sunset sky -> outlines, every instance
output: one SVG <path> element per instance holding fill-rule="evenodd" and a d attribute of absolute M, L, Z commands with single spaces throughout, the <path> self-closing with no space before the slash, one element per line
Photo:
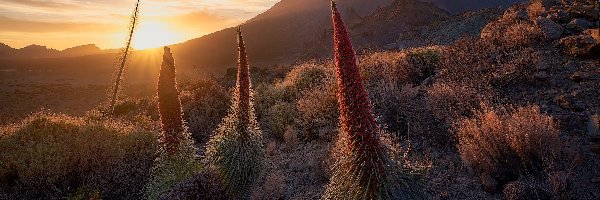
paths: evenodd
<path fill-rule="evenodd" d="M 78 45 L 89 44 L 95 44 L 103 49 L 123 47 L 130 17 L 136 0 L 0 0 L 0 41 L 14 48 L 21 48 L 31 44 L 43 45 L 60 50 Z M 266 10 L 279 0 L 141 0 L 140 21 L 134 48 L 141 49 L 182 42 L 216 31 L 239 24 Z"/>

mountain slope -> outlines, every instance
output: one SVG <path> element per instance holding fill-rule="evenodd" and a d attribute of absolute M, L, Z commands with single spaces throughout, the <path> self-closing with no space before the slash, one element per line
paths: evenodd
<path fill-rule="evenodd" d="M 103 53 L 103 50 L 93 44 L 89 44 L 87 45 L 83 45 L 70 48 L 63 50 L 60 52 L 60 56 L 67 57 L 72 57 L 88 55 L 100 54 Z"/>
<path fill-rule="evenodd" d="M 247 46 L 251 63 L 262 62 L 282 61 L 284 60 L 293 62 L 304 50 L 307 43 L 329 26 L 330 22 L 330 2 L 321 0 L 282 0 L 270 9 L 245 23 L 241 26 L 247 39 Z M 191 65 L 222 69 L 227 65 L 235 64 L 235 28 L 229 28 L 224 30 L 180 44 L 174 45 L 172 47 L 176 60 L 185 62 L 184 65 Z M 377 7 L 388 5 L 393 0 L 379 0 L 366 2 L 361 0 L 340 0 L 338 3 L 342 11 L 352 11 L 351 14 L 366 15 L 373 12 Z"/>
<path fill-rule="evenodd" d="M 506 7 L 516 3 L 523 2 L 527 0 L 420 0 L 422 1 L 429 2 L 433 3 L 439 7 L 452 13 L 455 14 L 467 11 L 471 11 L 478 10 L 484 8 L 490 8 L 499 6 Z"/>

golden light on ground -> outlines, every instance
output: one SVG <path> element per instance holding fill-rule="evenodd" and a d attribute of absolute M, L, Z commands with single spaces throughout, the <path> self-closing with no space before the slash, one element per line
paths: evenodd
<path fill-rule="evenodd" d="M 170 29 L 168 24 L 162 22 L 156 21 L 142 21 L 138 26 L 133 39 L 133 48 L 140 50 L 152 48 L 157 48 L 162 46 L 174 44 L 179 42 L 183 39 L 180 33 L 174 31 Z"/>

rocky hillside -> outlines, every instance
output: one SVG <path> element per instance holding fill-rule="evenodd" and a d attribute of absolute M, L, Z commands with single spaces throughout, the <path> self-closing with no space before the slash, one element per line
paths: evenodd
<path fill-rule="evenodd" d="M 479 10 L 484 8 L 503 7 L 505 8 L 516 3 L 527 1 L 525 0 L 492 0 L 494 1 L 484 0 L 477 1 L 471 0 L 422 0 L 422 1 L 434 3 L 439 7 L 451 13 L 456 14 L 467 11 L 474 11 Z"/>

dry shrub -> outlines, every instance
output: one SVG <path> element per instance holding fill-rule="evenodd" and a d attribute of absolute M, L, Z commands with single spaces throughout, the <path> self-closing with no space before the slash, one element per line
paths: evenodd
<path fill-rule="evenodd" d="M 250 199 L 255 200 L 263 200 L 267 199 L 272 200 L 281 200 L 285 199 L 286 186 L 285 182 L 285 178 L 281 172 L 274 172 L 268 175 L 263 185 L 255 190 L 252 194 Z"/>
<path fill-rule="evenodd" d="M 273 156 L 276 153 L 277 149 L 277 142 L 273 141 L 274 142 L 270 142 L 267 146 L 265 150 L 265 154 L 269 156 Z"/>
<path fill-rule="evenodd" d="M 429 46 L 431 47 L 416 48 L 407 50 L 400 52 L 378 52 L 366 55 L 359 60 L 359 66 L 361 70 L 361 75 L 366 83 L 377 81 L 383 81 L 387 83 L 399 85 L 410 84 L 420 84 L 427 78 L 433 75 L 441 57 L 441 49 L 436 46 Z"/>
<path fill-rule="evenodd" d="M 519 176 L 531 175 L 535 176 L 557 167 L 558 156 L 561 149 L 561 144 L 558 134 L 557 126 L 552 117 L 541 113 L 538 106 L 531 106 L 509 109 L 495 110 L 483 105 L 483 110 L 475 113 L 474 117 L 461 120 L 454 125 L 459 142 L 458 146 L 462 159 L 477 172 L 492 177 L 501 184 L 516 180 Z"/>
<path fill-rule="evenodd" d="M 286 130 L 284 135 L 285 147 L 286 151 L 291 152 L 296 146 L 298 142 L 297 134 L 293 127 L 289 126 L 288 126 Z"/>
<path fill-rule="evenodd" d="M 388 51 L 384 52 L 378 52 L 367 55 L 359 59 L 359 66 L 361 70 L 361 76 L 366 83 L 376 80 L 384 81 L 390 83 L 407 83 L 412 79 L 411 75 L 416 74 L 416 69 L 410 67 L 406 61 L 406 53 L 400 52 L 395 52 Z"/>
<path fill-rule="evenodd" d="M 231 102 L 229 94 L 226 89 L 219 85 L 215 81 L 209 80 L 201 80 L 185 86 L 182 93 L 188 93 L 189 98 L 182 98 L 184 118 L 187 123 L 189 133 L 191 133 L 194 140 L 200 143 L 207 141 L 207 140 L 226 114 Z"/>
<path fill-rule="evenodd" d="M 147 184 L 145 190 L 145 199 L 153 200 L 158 199 L 164 194 L 179 184 L 191 178 L 196 174 L 201 172 L 202 167 L 196 155 L 197 150 L 189 132 L 186 131 L 178 133 L 180 139 L 176 146 L 170 146 L 162 145 L 158 152 L 159 155 L 154 162 L 154 167 L 150 170 L 151 176 Z"/>
<path fill-rule="evenodd" d="M 478 108 L 480 103 L 483 99 L 478 96 L 477 91 L 467 86 L 450 83 L 436 83 L 427 89 L 427 107 L 431 110 L 433 115 L 439 120 L 448 124 L 451 124 L 460 117 L 466 117 L 470 116 L 472 110 Z"/>
<path fill-rule="evenodd" d="M 334 77 L 334 71 L 333 66 L 329 63 L 324 63 L 308 62 L 293 68 L 280 83 L 275 83 L 276 87 L 288 88 L 288 92 L 295 96 L 307 89 L 321 85 L 335 78 Z"/>
<path fill-rule="evenodd" d="M 36 113 L 19 123 L 11 126 L 1 128 L 0 132 L 6 133 L 0 137 L 0 194 L 6 194 L 9 199 L 56 199 L 65 197 L 79 189 L 87 191 L 93 191 L 97 190 L 102 198 L 123 198 L 130 199 L 143 196 L 144 186 L 149 177 L 149 172 L 155 158 L 158 145 L 158 133 L 150 122 L 138 118 L 135 126 L 126 122 L 113 120 L 103 120 L 99 121 L 46 113 Z"/>
<path fill-rule="evenodd" d="M 530 46 L 538 43 L 543 40 L 544 36 L 540 28 L 533 23 L 529 18 L 528 9 L 525 5 L 516 5 L 509 8 L 500 19 L 490 22 L 482 29 L 480 37 L 481 39 L 494 44 L 511 48 L 524 47 Z"/>
<path fill-rule="evenodd" d="M 282 140 L 284 139 L 284 135 L 288 126 L 289 126 L 293 123 L 296 116 L 296 106 L 293 104 L 285 102 L 277 102 L 269 108 L 267 116 L 264 117 L 268 119 L 268 129 L 270 134 L 275 138 Z"/>
<path fill-rule="evenodd" d="M 337 97 L 337 90 L 335 84 L 331 82 L 331 84 L 322 85 L 303 92 L 301 97 L 297 102 L 297 107 L 299 114 L 300 127 L 302 128 L 300 138 L 304 140 L 309 140 L 321 138 L 328 140 L 330 140 L 335 137 L 334 132 L 338 129 L 339 109 Z"/>
<path fill-rule="evenodd" d="M 219 177 L 216 172 L 209 170 L 203 170 L 199 173 L 198 173 L 184 181 L 175 185 L 175 186 L 160 196 L 160 199 L 164 200 L 183 199 L 200 199 L 223 200 L 227 200 L 231 199 L 226 193 L 225 187 L 223 186 Z"/>
<path fill-rule="evenodd" d="M 505 44 L 511 47 L 524 46 L 528 45 L 533 44 L 542 40 L 544 36 L 540 28 L 536 26 L 533 22 L 517 22 L 508 26 L 505 32 L 504 37 Z"/>
<path fill-rule="evenodd" d="M 530 47 L 516 48 L 510 48 L 506 46 L 493 44 L 489 41 L 483 40 L 462 39 L 445 49 L 443 58 L 436 76 L 436 82 L 453 83 L 470 87 L 477 90 L 481 95 L 490 97 L 494 96 L 495 90 L 500 90 L 510 88 L 505 86 L 516 86 L 527 85 L 532 79 L 539 62 L 539 56 L 537 52 Z"/>

